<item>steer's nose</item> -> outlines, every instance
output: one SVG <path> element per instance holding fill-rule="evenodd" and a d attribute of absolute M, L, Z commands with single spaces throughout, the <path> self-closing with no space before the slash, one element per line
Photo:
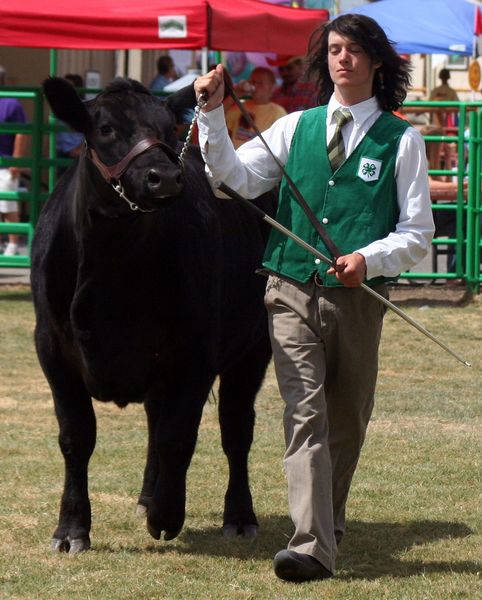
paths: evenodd
<path fill-rule="evenodd" d="M 179 193 L 182 188 L 182 173 L 178 168 L 167 171 L 162 171 L 158 168 L 150 168 L 147 173 L 147 186 L 151 195 L 155 197 L 171 196 Z"/>

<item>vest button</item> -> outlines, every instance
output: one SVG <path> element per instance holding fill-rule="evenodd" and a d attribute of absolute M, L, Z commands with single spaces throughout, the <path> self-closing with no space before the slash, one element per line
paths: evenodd
<path fill-rule="evenodd" d="M 321 263 L 321 259 L 317 258 L 314 260 L 315 264 L 319 264 Z"/>
<path fill-rule="evenodd" d="M 332 187 L 336 184 L 335 183 L 333 180 L 329 180 L 328 183 L 329 186 Z"/>
<path fill-rule="evenodd" d="M 325 217 L 325 218 L 322 219 L 322 223 L 324 224 L 328 224 L 329 223 L 329 219 Z"/>

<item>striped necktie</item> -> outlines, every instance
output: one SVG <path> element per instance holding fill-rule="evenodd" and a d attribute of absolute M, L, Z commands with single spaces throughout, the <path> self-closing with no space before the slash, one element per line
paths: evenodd
<path fill-rule="evenodd" d="M 328 153 L 328 157 L 334 173 L 345 160 L 345 149 L 342 134 L 342 127 L 354 118 L 348 109 L 338 109 L 334 111 L 333 115 L 337 123 L 334 134 L 328 145 L 327 151 Z"/>

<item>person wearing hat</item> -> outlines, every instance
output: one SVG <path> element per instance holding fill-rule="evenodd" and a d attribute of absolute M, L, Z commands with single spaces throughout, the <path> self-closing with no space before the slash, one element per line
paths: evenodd
<path fill-rule="evenodd" d="M 224 82 L 222 65 L 194 82 L 197 96 L 206 91 L 209 98 L 199 115 L 199 142 L 211 185 L 222 181 L 246 198 L 255 198 L 280 183 L 277 221 L 326 255 L 335 257 L 331 268 L 275 229 L 271 231 L 263 262 L 269 276 L 265 295 L 276 376 L 284 404 L 285 468 L 288 485 L 288 500 L 294 531 L 287 547 L 274 555 L 274 572 L 280 579 L 297 582 L 329 578 L 334 574 L 338 547 L 345 534 L 345 509 L 352 478 L 356 468 L 373 407 L 378 365 L 378 351 L 385 306 L 359 286 L 364 282 L 387 298 L 387 282 L 416 265 L 429 251 L 434 231 L 424 141 L 418 130 L 392 113 L 404 102 L 410 82 L 410 63 L 399 56 L 378 23 L 365 15 L 343 14 L 318 30 L 310 50 L 309 71 L 317 77 L 320 107 L 288 114 L 275 122 L 262 136 L 340 252 L 318 235 L 277 163 L 260 139 L 249 140 L 235 151 L 227 133 L 222 106 Z"/>
<path fill-rule="evenodd" d="M 314 83 L 304 79 L 304 63 L 303 58 L 299 56 L 277 55 L 277 58 L 268 58 L 267 63 L 271 66 L 276 66 L 283 83 L 275 89 L 272 96 L 272 101 L 282 106 L 289 113 L 314 107 L 317 105 L 317 91 Z"/>

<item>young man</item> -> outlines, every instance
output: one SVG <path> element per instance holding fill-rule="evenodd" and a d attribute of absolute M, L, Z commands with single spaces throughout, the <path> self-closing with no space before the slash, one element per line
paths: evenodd
<path fill-rule="evenodd" d="M 285 464 L 290 511 L 295 529 L 287 550 L 280 550 L 273 560 L 276 576 L 291 581 L 329 578 L 334 572 L 337 549 L 345 531 L 345 505 L 373 406 L 384 306 L 358 286 L 364 281 L 385 296 L 386 282 L 419 262 L 429 250 L 434 228 L 430 203 L 424 141 L 412 126 L 392 114 L 403 102 L 410 79 L 408 63 L 397 54 L 379 25 L 367 16 L 344 14 L 322 28 L 310 54 L 310 71 L 317 74 L 322 106 L 282 117 L 263 135 L 342 254 L 336 261 L 337 270 L 328 267 L 273 229 L 263 263 L 269 274 L 266 297 L 275 366 L 280 392 L 285 403 L 284 423 L 286 443 Z M 200 144 L 211 181 L 222 180 L 247 198 L 253 198 L 277 184 L 282 179 L 276 163 L 259 140 L 250 140 L 235 152 L 228 137 L 220 104 L 223 92 L 222 66 L 195 81 L 196 93 L 207 91 L 210 97 L 200 116 Z M 277 220 L 324 253 L 330 254 L 283 179 L 280 190 Z"/>

